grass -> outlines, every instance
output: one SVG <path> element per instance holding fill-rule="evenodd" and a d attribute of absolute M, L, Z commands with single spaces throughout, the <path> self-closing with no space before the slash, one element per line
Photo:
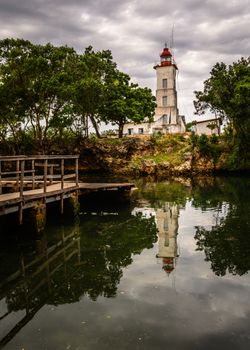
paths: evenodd
<path fill-rule="evenodd" d="M 153 160 L 157 164 L 164 162 L 169 162 L 172 166 L 177 166 L 183 163 L 183 154 L 187 152 L 191 151 L 191 146 L 188 140 L 182 139 L 177 136 L 171 135 L 167 135 L 153 140 L 154 144 L 154 154 L 141 156 L 140 155 L 135 157 L 132 162 L 133 166 L 137 168 L 143 160 Z"/>

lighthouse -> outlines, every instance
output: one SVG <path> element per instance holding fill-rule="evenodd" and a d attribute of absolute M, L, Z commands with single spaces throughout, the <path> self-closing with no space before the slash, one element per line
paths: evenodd
<path fill-rule="evenodd" d="M 160 62 L 153 67 L 156 71 L 156 103 L 157 105 L 155 109 L 154 120 L 152 123 L 132 124 L 134 123 L 125 124 L 124 129 L 124 135 L 133 136 L 144 134 L 148 135 L 156 133 L 167 134 L 185 133 L 185 117 L 180 115 L 178 110 L 177 99 L 176 81 L 178 68 L 174 61 L 173 56 L 166 43 L 160 55 Z"/>
<path fill-rule="evenodd" d="M 176 80 L 177 72 L 178 68 L 174 61 L 172 54 L 166 44 L 160 56 L 160 60 L 159 64 L 155 65 L 154 68 L 156 71 L 156 100 L 157 106 L 155 112 L 154 120 L 156 124 L 156 129 L 158 128 L 163 130 L 167 133 L 174 133 L 183 132 L 184 126 L 184 122 L 183 117 L 179 116 L 179 113 L 177 105 L 177 99 Z"/>

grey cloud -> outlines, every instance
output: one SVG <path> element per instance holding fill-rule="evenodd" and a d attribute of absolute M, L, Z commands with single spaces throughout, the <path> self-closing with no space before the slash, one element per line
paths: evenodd
<path fill-rule="evenodd" d="M 0 17 L 1 23 L 0 38 L 10 37 L 21 37 L 39 43 L 50 42 L 56 45 L 64 45 L 73 46 L 77 51 L 82 52 L 86 46 L 92 45 L 95 50 L 110 49 L 119 68 L 130 74 L 133 79 L 143 85 L 149 83 L 151 89 L 155 89 L 155 72 L 152 67 L 159 59 L 159 55 L 165 42 L 170 44 L 172 27 L 174 23 L 174 53 L 180 72 L 180 79 L 184 87 L 182 98 L 191 116 L 193 109 L 192 100 L 190 100 L 194 86 L 198 86 L 208 76 L 212 66 L 218 61 L 230 63 L 243 56 L 249 55 L 250 49 L 250 33 L 249 29 L 250 13 L 250 0 L 244 0 L 221 2 L 214 0 L 181 0 L 177 2 L 173 0 L 156 0 L 152 1 L 126 0 L 122 2 L 118 0 L 27 0 L 0 0 Z"/>

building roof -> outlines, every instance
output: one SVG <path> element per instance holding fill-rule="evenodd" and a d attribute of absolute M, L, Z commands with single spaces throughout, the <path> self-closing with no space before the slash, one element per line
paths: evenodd
<path fill-rule="evenodd" d="M 172 58 L 172 55 L 169 49 L 170 48 L 165 47 L 162 52 L 160 56 L 161 57 L 167 57 L 171 56 Z"/>
<path fill-rule="evenodd" d="M 208 119 L 200 121 L 195 121 L 195 124 L 205 123 L 212 122 L 218 122 L 216 121 L 221 122 L 221 118 L 211 118 L 213 119 Z"/>

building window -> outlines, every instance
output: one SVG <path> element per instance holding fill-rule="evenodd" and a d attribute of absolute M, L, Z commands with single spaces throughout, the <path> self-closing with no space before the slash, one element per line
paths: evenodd
<path fill-rule="evenodd" d="M 132 135 L 133 133 L 133 128 L 129 128 L 128 131 L 128 135 Z"/>
<path fill-rule="evenodd" d="M 163 79 L 162 82 L 162 86 L 165 90 L 167 87 L 167 79 Z"/>
<path fill-rule="evenodd" d="M 143 134 L 143 130 L 144 132 L 143 128 L 138 128 L 138 134 Z"/>
<path fill-rule="evenodd" d="M 163 106 L 167 106 L 167 96 L 163 96 L 162 99 L 162 104 Z"/>

